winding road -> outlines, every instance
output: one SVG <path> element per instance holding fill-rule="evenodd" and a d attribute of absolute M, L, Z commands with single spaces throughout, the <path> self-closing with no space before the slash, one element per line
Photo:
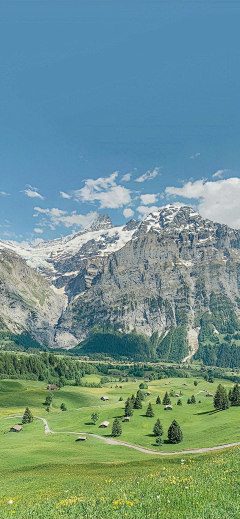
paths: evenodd
<path fill-rule="evenodd" d="M 86 434 L 97 438 L 103 441 L 108 444 L 113 445 L 118 445 L 134 449 L 147 454 L 165 456 L 181 455 L 188 454 L 193 454 L 204 453 L 221 450 L 233 447 L 240 446 L 240 442 L 211 447 L 193 449 L 177 451 L 169 452 L 160 452 L 125 442 L 118 440 L 110 438 L 106 438 L 92 433 L 84 433 L 71 431 L 59 432 L 52 431 L 49 427 L 48 423 L 46 419 L 41 417 L 35 416 L 33 417 L 42 420 L 44 424 L 45 434 L 73 434 L 77 435 Z"/>

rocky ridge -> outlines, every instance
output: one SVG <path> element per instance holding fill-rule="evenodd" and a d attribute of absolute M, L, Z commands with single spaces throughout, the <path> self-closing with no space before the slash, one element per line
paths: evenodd
<path fill-rule="evenodd" d="M 190 349 L 196 351 L 198 334 L 201 327 L 201 319 L 204 314 L 213 312 L 213 302 L 220 297 L 237 316 L 239 312 L 240 290 L 240 231 L 204 219 L 189 206 L 168 205 L 147 216 L 141 223 L 133 220 L 124 226 L 114 227 L 107 215 L 98 218 L 89 229 L 70 236 L 39 245 L 33 248 L 24 249 L 5 242 L 0 242 L 0 248 L 4 254 L 8 254 L 27 269 L 27 280 L 29 276 L 41 280 L 40 284 L 47 292 L 49 305 L 48 318 L 42 321 L 45 310 L 33 299 L 32 307 L 37 305 L 38 325 L 36 326 L 29 313 L 20 319 L 22 325 L 42 343 L 47 339 L 51 346 L 71 348 L 86 338 L 94 326 L 101 327 L 104 322 L 121 331 L 128 332 L 134 329 L 150 336 L 156 331 L 162 339 L 161 345 L 166 349 L 174 340 L 173 330 L 184 328 L 189 339 Z M 18 323 L 19 319 L 5 299 L 5 314 L 0 307 L 0 317 L 5 321 Z M 185 348 L 182 353 L 182 358 L 189 356 Z M 16 302 L 18 290 L 14 292 Z M 41 321 L 45 332 L 41 332 Z M 220 299 L 216 301 L 219 308 Z"/>

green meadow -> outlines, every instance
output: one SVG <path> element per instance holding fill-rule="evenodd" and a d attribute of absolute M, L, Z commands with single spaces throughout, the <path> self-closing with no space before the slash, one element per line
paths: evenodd
<path fill-rule="evenodd" d="M 144 453 L 125 446 L 107 444 L 90 433 L 107 438 L 111 437 L 111 427 L 115 417 L 124 417 L 124 401 L 138 390 L 139 382 L 109 382 L 101 388 L 66 386 L 54 392 L 52 406 L 47 413 L 44 402 L 47 395 L 46 382 L 18 380 L 0 380 L 0 432 L 1 440 L 0 463 L 1 469 L 0 506 L 2 510 L 0 517 L 35 518 L 54 519 L 66 517 L 73 518 L 105 519 L 129 517 L 134 519 L 157 518 L 236 518 L 240 516 L 239 498 L 239 473 L 240 449 L 236 448 L 205 454 L 177 454 L 182 450 L 221 445 L 240 441 L 240 408 L 235 407 L 216 413 L 213 407 L 213 398 L 205 396 L 205 390 L 214 394 L 219 381 L 228 389 L 234 385 L 230 381 L 215 379 L 213 384 L 199 378 L 195 388 L 193 378 L 172 378 L 148 382 L 148 390 L 151 394 L 144 399 L 142 409 L 135 411 L 129 423 L 122 423 L 122 434 L 120 439 L 125 442 L 162 452 L 176 452 L 173 456 L 166 457 Z M 19 422 L 27 405 L 35 416 L 45 418 L 54 434 L 44 434 L 44 423 L 36 417 L 31 424 L 23 425 L 23 430 L 19 433 L 8 432 L 12 425 Z M 176 445 L 169 445 L 167 438 L 167 430 L 173 419 L 177 420 L 183 432 L 183 441 Z M 173 411 L 165 411 L 164 406 L 155 404 L 157 395 L 162 399 L 166 391 L 182 394 L 182 406 L 176 406 L 177 397 L 171 397 Z M 157 417 L 162 421 L 164 442 L 161 447 L 157 447 L 152 430 Z M 151 401 L 155 415 L 152 419 L 145 416 L 147 406 Z M 77 433 L 87 433 L 87 442 L 76 442 Z M 97 382 L 101 379 L 96 375 L 87 375 L 84 379 L 88 382 Z M 95 426 L 91 420 L 93 410 L 99 412 L 99 419 Z M 107 419 L 111 425 L 106 429 L 99 428 L 99 424 Z M 187 399 L 195 394 L 196 404 L 187 405 Z M 60 411 L 62 401 L 66 405 L 67 411 Z M 104 402 L 100 399 L 106 394 L 110 399 Z M 9 500 L 13 501 L 12 505 L 7 504 Z"/>

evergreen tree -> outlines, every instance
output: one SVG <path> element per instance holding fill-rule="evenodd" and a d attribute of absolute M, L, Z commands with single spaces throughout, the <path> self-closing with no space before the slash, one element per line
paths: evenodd
<path fill-rule="evenodd" d="M 144 393 L 140 390 L 138 390 L 137 393 L 137 398 L 138 396 L 141 400 L 142 401 L 143 401 L 145 397 L 144 398 Z"/>
<path fill-rule="evenodd" d="M 180 427 L 178 423 L 174 420 L 173 421 L 168 430 L 168 438 L 170 443 L 173 444 L 179 443 L 182 441 L 183 437 L 183 435 Z"/>
<path fill-rule="evenodd" d="M 229 408 L 229 402 L 226 390 L 220 383 L 217 388 L 217 390 L 214 397 L 214 405 L 215 409 L 220 410 L 224 410 Z"/>
<path fill-rule="evenodd" d="M 146 416 L 149 417 L 154 417 L 154 411 L 153 411 L 151 403 L 150 402 L 146 411 Z"/>
<path fill-rule="evenodd" d="M 133 405 L 134 409 L 142 409 L 142 402 L 139 396 L 137 395 L 135 399 L 134 406 Z"/>
<path fill-rule="evenodd" d="M 130 417 L 133 415 L 133 409 L 132 404 L 130 399 L 129 397 L 125 403 L 125 416 Z"/>
<path fill-rule="evenodd" d="M 228 398 L 231 406 L 232 394 L 232 389 L 230 389 L 228 394 Z"/>
<path fill-rule="evenodd" d="M 50 405 L 52 402 L 52 395 L 50 394 L 51 395 L 47 395 L 45 401 L 45 405 L 50 406 Z"/>
<path fill-rule="evenodd" d="M 135 395 L 132 394 L 130 401 L 132 405 L 133 409 L 134 408 L 135 400 L 136 400 Z"/>
<path fill-rule="evenodd" d="M 63 403 L 61 403 L 60 408 L 62 411 L 66 411 L 67 409 L 65 404 Z"/>
<path fill-rule="evenodd" d="M 199 383 L 195 380 L 194 382 L 194 386 L 197 386 L 198 384 Z"/>
<path fill-rule="evenodd" d="M 118 418 L 115 418 L 115 419 L 112 426 L 112 436 L 117 437 L 121 435 L 122 433 L 122 427 L 121 423 Z"/>
<path fill-rule="evenodd" d="M 191 398 L 191 404 L 196 404 L 196 400 L 194 395 L 192 395 Z"/>
<path fill-rule="evenodd" d="M 164 443 L 162 437 L 161 436 L 157 436 L 156 439 L 156 443 L 159 447 L 160 446 Z"/>
<path fill-rule="evenodd" d="M 163 405 L 171 405 L 171 401 L 169 396 L 167 391 L 164 396 L 163 401 L 162 400 Z"/>
<path fill-rule="evenodd" d="M 95 412 L 94 411 L 91 415 L 91 419 L 94 424 L 95 425 L 99 418 L 99 413 Z"/>
<path fill-rule="evenodd" d="M 142 389 L 148 389 L 148 385 L 146 383 L 142 382 L 143 383 L 140 383 L 139 387 L 140 391 Z"/>
<path fill-rule="evenodd" d="M 156 400 L 156 404 L 161 404 L 161 400 L 159 395 L 158 395 Z"/>
<path fill-rule="evenodd" d="M 23 424 L 30 423 L 33 421 L 33 416 L 29 408 L 27 407 L 25 410 L 22 420 L 22 422 Z"/>
<path fill-rule="evenodd" d="M 177 405 L 182 406 L 182 402 L 180 398 L 179 398 L 177 402 Z"/>
<path fill-rule="evenodd" d="M 188 398 L 187 403 L 187 404 L 191 404 L 191 402 L 190 398 Z"/>
<path fill-rule="evenodd" d="M 238 384 L 235 384 L 231 394 L 231 398 L 229 398 L 232 407 L 233 406 L 240 406 L 240 389 Z"/>
<path fill-rule="evenodd" d="M 162 436 L 163 434 L 163 428 L 161 423 L 159 419 L 160 418 L 158 418 L 153 428 L 153 432 L 155 436 Z"/>

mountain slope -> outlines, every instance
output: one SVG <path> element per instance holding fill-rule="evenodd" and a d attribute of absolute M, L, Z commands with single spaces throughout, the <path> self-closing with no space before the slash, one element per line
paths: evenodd
<path fill-rule="evenodd" d="M 116 226 L 114 227 L 108 215 L 99 216 L 88 229 L 66 237 L 42 243 L 34 247 L 26 248 L 14 245 L 9 242 L 0 242 L 0 248 L 11 250 L 25 259 L 28 265 L 46 276 L 49 282 L 59 289 L 64 287 L 64 292 L 68 297 L 70 301 L 78 294 L 84 291 L 92 285 L 98 278 L 102 271 L 103 261 L 104 256 L 111 254 L 121 248 L 131 239 L 135 229 L 139 226 L 139 222 L 132 220 L 124 226 Z"/>
<path fill-rule="evenodd" d="M 239 310 L 240 306 L 240 231 L 204 219 L 190 207 L 169 205 L 149 215 L 141 222 L 131 221 L 123 227 L 114 227 L 107 215 L 100 217 L 85 231 L 32 248 L 24 249 L 5 242 L 0 243 L 0 248 L 10 265 L 8 272 L 6 265 L 1 277 L 4 297 L 0 306 L 0 318 L 11 330 L 25 329 L 40 343 L 58 347 L 71 348 L 84 341 L 84 351 L 88 351 L 86 340 L 91 332 L 91 352 L 94 347 L 93 330 L 101 330 L 105 327 L 124 334 L 134 331 L 149 337 L 154 333 L 154 351 L 164 360 L 181 360 L 195 355 L 220 365 L 226 352 L 231 356 L 235 347 L 234 360 L 238 355 L 240 340 Z M 44 292 L 43 303 L 40 296 Z"/>
<path fill-rule="evenodd" d="M 27 265 L 25 260 L 8 250 L 5 249 L 0 251 L 0 330 L 13 334 L 24 334 L 27 332 L 35 339 L 44 345 L 52 344 L 54 339 L 55 327 L 62 312 L 66 305 L 66 297 L 53 291 L 44 277 L 36 274 L 36 272 Z"/>
<path fill-rule="evenodd" d="M 56 341 L 60 346 L 62 338 L 66 332 L 79 341 L 83 340 L 88 334 L 92 327 L 108 323 L 114 325 L 116 329 L 128 332 L 134 329 L 149 336 L 153 333 L 165 334 L 169 329 L 175 329 L 174 344 L 167 344 L 167 338 L 159 348 L 159 352 L 162 357 L 171 358 L 171 348 L 182 348 L 182 358 L 187 356 L 186 345 L 187 332 L 198 328 L 203 315 L 211 310 L 214 297 L 219 299 L 218 303 L 230 307 L 232 315 L 237 315 L 240 281 L 240 232 L 204 219 L 190 207 L 180 207 L 170 206 L 151 214 L 142 222 L 133 235 L 132 239 L 120 250 L 105 258 L 103 271 L 96 284 L 83 294 L 79 295 L 68 307 L 60 320 L 56 334 Z M 234 327 L 238 327 L 237 316 Z"/>

